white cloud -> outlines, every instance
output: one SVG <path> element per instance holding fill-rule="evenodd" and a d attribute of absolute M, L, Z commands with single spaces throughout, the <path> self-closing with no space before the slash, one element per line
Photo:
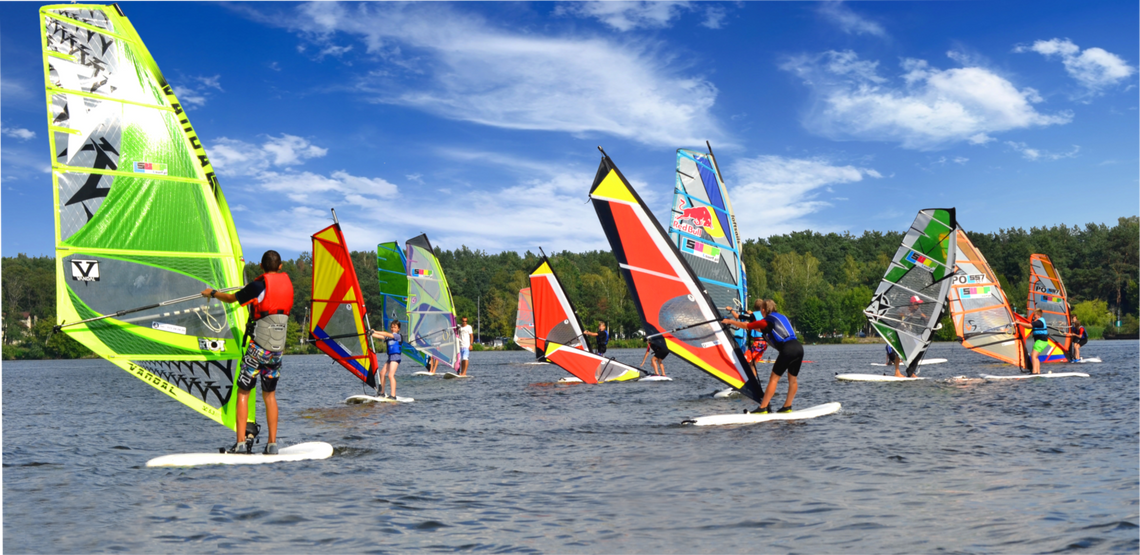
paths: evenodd
<path fill-rule="evenodd" d="M 1020 153 L 1025 159 L 1033 161 L 1060 160 L 1059 159 L 1076 157 L 1080 149 L 1079 145 L 1073 145 L 1072 151 L 1061 153 L 1055 153 L 1029 147 L 1025 142 L 1006 141 L 1005 144 L 1015 151 Z"/>
<path fill-rule="evenodd" d="M 266 136 L 263 144 L 259 145 L 224 137 L 217 139 L 209 149 L 211 162 L 222 175 L 231 175 L 250 176 L 262 174 L 272 166 L 283 167 L 301 164 L 306 160 L 325 156 L 328 150 L 312 144 L 306 139 L 288 134 L 283 134 L 279 137 Z"/>
<path fill-rule="evenodd" d="M 819 193 L 833 186 L 861 181 L 865 178 L 883 178 L 877 170 L 849 165 L 839 166 L 821 158 L 791 158 L 769 155 L 736 161 L 732 171 L 740 185 L 730 186 L 729 193 L 737 210 L 736 215 L 743 237 L 756 237 L 782 233 L 813 226 L 802 219 L 831 205 L 828 201 L 819 199 Z"/>
<path fill-rule="evenodd" d="M 553 14 L 595 18 L 618 31 L 627 31 L 640 28 L 665 28 L 684 11 L 692 9 L 692 3 L 685 1 L 666 1 L 657 2 L 651 1 L 612 1 L 576 2 L 558 5 Z"/>
<path fill-rule="evenodd" d="M 1039 40 L 1029 46 L 1019 45 L 1013 50 L 1020 53 L 1032 51 L 1042 54 L 1047 58 L 1060 57 L 1067 73 L 1093 94 L 1099 93 L 1105 88 L 1117 84 L 1126 79 L 1136 72 L 1135 68 L 1129 65 L 1120 57 L 1095 46 L 1082 51 L 1079 47 L 1068 39 L 1055 38 L 1047 41 Z"/>
<path fill-rule="evenodd" d="M 30 130 L 22 128 L 1 127 L 0 130 L 0 134 L 17 139 L 21 141 L 25 141 L 36 137 L 36 133 Z"/>
<path fill-rule="evenodd" d="M 602 133 L 654 145 L 698 144 L 709 138 L 724 140 L 723 132 L 710 112 L 717 95 L 716 87 L 688 65 L 657 53 L 658 43 L 642 40 L 625 42 L 611 37 L 541 36 L 503 28 L 449 5 L 431 3 L 342 5 L 330 3 L 315 3 L 299 6 L 297 16 L 269 21 L 294 30 L 319 47 L 330 44 L 342 33 L 357 37 L 367 48 L 352 63 L 381 65 L 376 71 L 358 71 L 359 80 L 351 85 L 370 102 L 409 106 L 444 118 L 509 129 L 557 131 L 580 135 Z M 668 6 L 646 6 L 650 10 L 663 9 Z"/>
<path fill-rule="evenodd" d="M 812 131 L 837 140 L 851 139 L 896 142 L 908 149 L 928 150 L 941 148 L 957 142 L 980 144 L 993 140 L 990 134 L 1009 130 L 1068 123 L 1073 116 L 1066 111 L 1051 116 L 1035 111 L 1033 104 L 1042 101 L 1036 91 L 1030 88 L 1018 89 L 1007 79 L 984 67 L 966 67 L 943 70 L 931 67 L 925 60 L 905 59 L 901 62 L 901 84 L 895 85 L 878 74 L 878 62 L 862 60 L 852 51 L 829 51 L 816 55 L 801 55 L 789 59 L 780 67 L 800 77 L 813 93 L 813 103 L 805 117 L 804 124 Z"/>
<path fill-rule="evenodd" d="M 881 25 L 854 12 L 844 4 L 839 2 L 824 2 L 819 9 L 819 13 L 835 24 L 846 33 L 858 35 L 867 34 L 887 39 L 887 34 Z"/>
<path fill-rule="evenodd" d="M 197 106 L 204 106 L 214 91 L 225 92 L 220 84 L 220 75 L 213 76 L 199 76 L 186 78 L 178 84 L 172 83 L 171 84 L 176 96 L 182 104 Z"/>

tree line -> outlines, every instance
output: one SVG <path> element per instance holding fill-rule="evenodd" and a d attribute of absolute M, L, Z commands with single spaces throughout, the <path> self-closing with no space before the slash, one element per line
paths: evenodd
<path fill-rule="evenodd" d="M 804 231 L 745 241 L 742 250 L 750 299 L 772 298 L 808 340 L 853 336 L 867 328 L 863 312 L 903 237 L 902 231 L 867 231 L 859 235 Z M 1074 312 L 1095 338 L 1101 333 L 1136 333 L 1140 294 L 1137 281 L 1140 267 L 1140 218 L 1127 216 L 1110 227 L 1103 224 L 1000 230 L 994 233 L 967 232 L 968 237 L 985 256 L 1015 310 L 1024 314 L 1028 294 L 1029 256 L 1033 253 L 1048 254 L 1063 278 Z M 479 325 L 483 340 L 513 336 L 519 288 L 528 287 L 528 275 L 541 261 L 537 253 L 502 252 L 493 254 L 463 247 L 453 250 L 435 249 L 449 283 L 458 316 L 467 316 L 472 325 Z M 18 256 L 2 259 L 4 358 L 70 358 L 83 355 L 87 350 L 61 333 L 48 338 L 55 315 L 54 258 Z M 617 338 L 634 337 L 641 324 L 613 254 L 607 251 L 563 252 L 550 254 L 551 263 L 583 323 L 591 329 L 604 320 Z M 312 254 L 303 253 L 295 259 L 284 261 L 283 269 L 294 283 L 295 301 L 291 316 L 290 344 L 298 343 L 312 290 Z M 378 319 L 382 305 L 374 251 L 354 251 L 351 255 L 369 313 Z M 936 339 L 953 340 L 953 327 L 947 319 Z M 248 263 L 245 270 L 247 282 L 261 273 L 256 263 Z M 23 324 L 29 317 L 37 323 L 29 331 Z"/>

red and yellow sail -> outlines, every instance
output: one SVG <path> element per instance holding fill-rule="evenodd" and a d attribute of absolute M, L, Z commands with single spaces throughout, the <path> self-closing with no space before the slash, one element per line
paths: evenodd
<path fill-rule="evenodd" d="M 338 224 L 334 224 L 312 235 L 313 271 L 311 317 L 308 331 L 316 346 L 370 386 L 375 387 L 375 375 L 378 364 L 369 334 L 366 309 L 362 292 L 344 237 Z"/>

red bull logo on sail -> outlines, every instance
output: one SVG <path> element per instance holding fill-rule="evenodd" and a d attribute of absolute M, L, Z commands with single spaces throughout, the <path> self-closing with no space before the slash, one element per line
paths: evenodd
<path fill-rule="evenodd" d="M 685 199 L 681 199 L 678 207 L 679 213 L 674 213 L 672 227 L 686 233 L 700 236 L 700 230 L 714 226 L 712 210 L 704 206 L 692 207 L 686 207 Z"/>

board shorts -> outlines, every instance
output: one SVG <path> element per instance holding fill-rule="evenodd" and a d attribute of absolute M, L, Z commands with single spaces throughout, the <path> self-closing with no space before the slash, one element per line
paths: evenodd
<path fill-rule="evenodd" d="M 654 357 L 660 360 L 664 360 L 668 355 L 669 351 L 666 345 L 662 341 L 661 343 L 655 342 L 650 342 L 649 345 L 652 351 L 653 351 Z"/>
<path fill-rule="evenodd" d="M 747 350 L 744 354 L 747 362 L 753 362 L 762 360 L 764 354 L 767 348 L 761 349 L 751 349 Z"/>
<path fill-rule="evenodd" d="M 1048 340 L 1036 339 L 1033 344 L 1033 352 L 1038 353 L 1046 351 L 1049 347 Z"/>
<path fill-rule="evenodd" d="M 779 350 L 779 354 L 773 366 L 772 373 L 778 376 L 783 376 L 785 371 L 794 377 L 797 377 L 803 361 L 804 355 L 802 344 L 797 339 L 791 339 L 785 343 Z"/>
<path fill-rule="evenodd" d="M 402 358 L 401 354 L 397 353 L 398 354 L 388 354 L 388 357 L 387 362 L 394 362 L 398 363 L 402 362 Z"/>
<path fill-rule="evenodd" d="M 597 347 L 597 354 L 601 355 L 606 353 L 608 345 L 609 344 L 599 344 Z"/>
<path fill-rule="evenodd" d="M 274 392 L 278 381 L 282 362 L 282 351 L 272 351 L 264 349 L 251 340 L 242 359 L 240 374 L 238 380 L 238 387 L 243 391 L 248 392 L 256 387 L 258 377 L 261 377 L 261 386 L 263 393 L 270 393 Z"/>
<path fill-rule="evenodd" d="M 1077 344 L 1080 346 L 1083 346 L 1087 344 L 1088 340 L 1087 336 L 1083 337 L 1082 337 L 1077 340 Z"/>
<path fill-rule="evenodd" d="M 469 360 L 470 350 L 470 348 L 466 347 L 461 347 L 460 350 L 460 359 L 463 360 Z"/>
<path fill-rule="evenodd" d="M 896 352 L 892 352 L 887 354 L 889 364 L 890 363 L 894 363 L 899 360 L 898 356 Z"/>

